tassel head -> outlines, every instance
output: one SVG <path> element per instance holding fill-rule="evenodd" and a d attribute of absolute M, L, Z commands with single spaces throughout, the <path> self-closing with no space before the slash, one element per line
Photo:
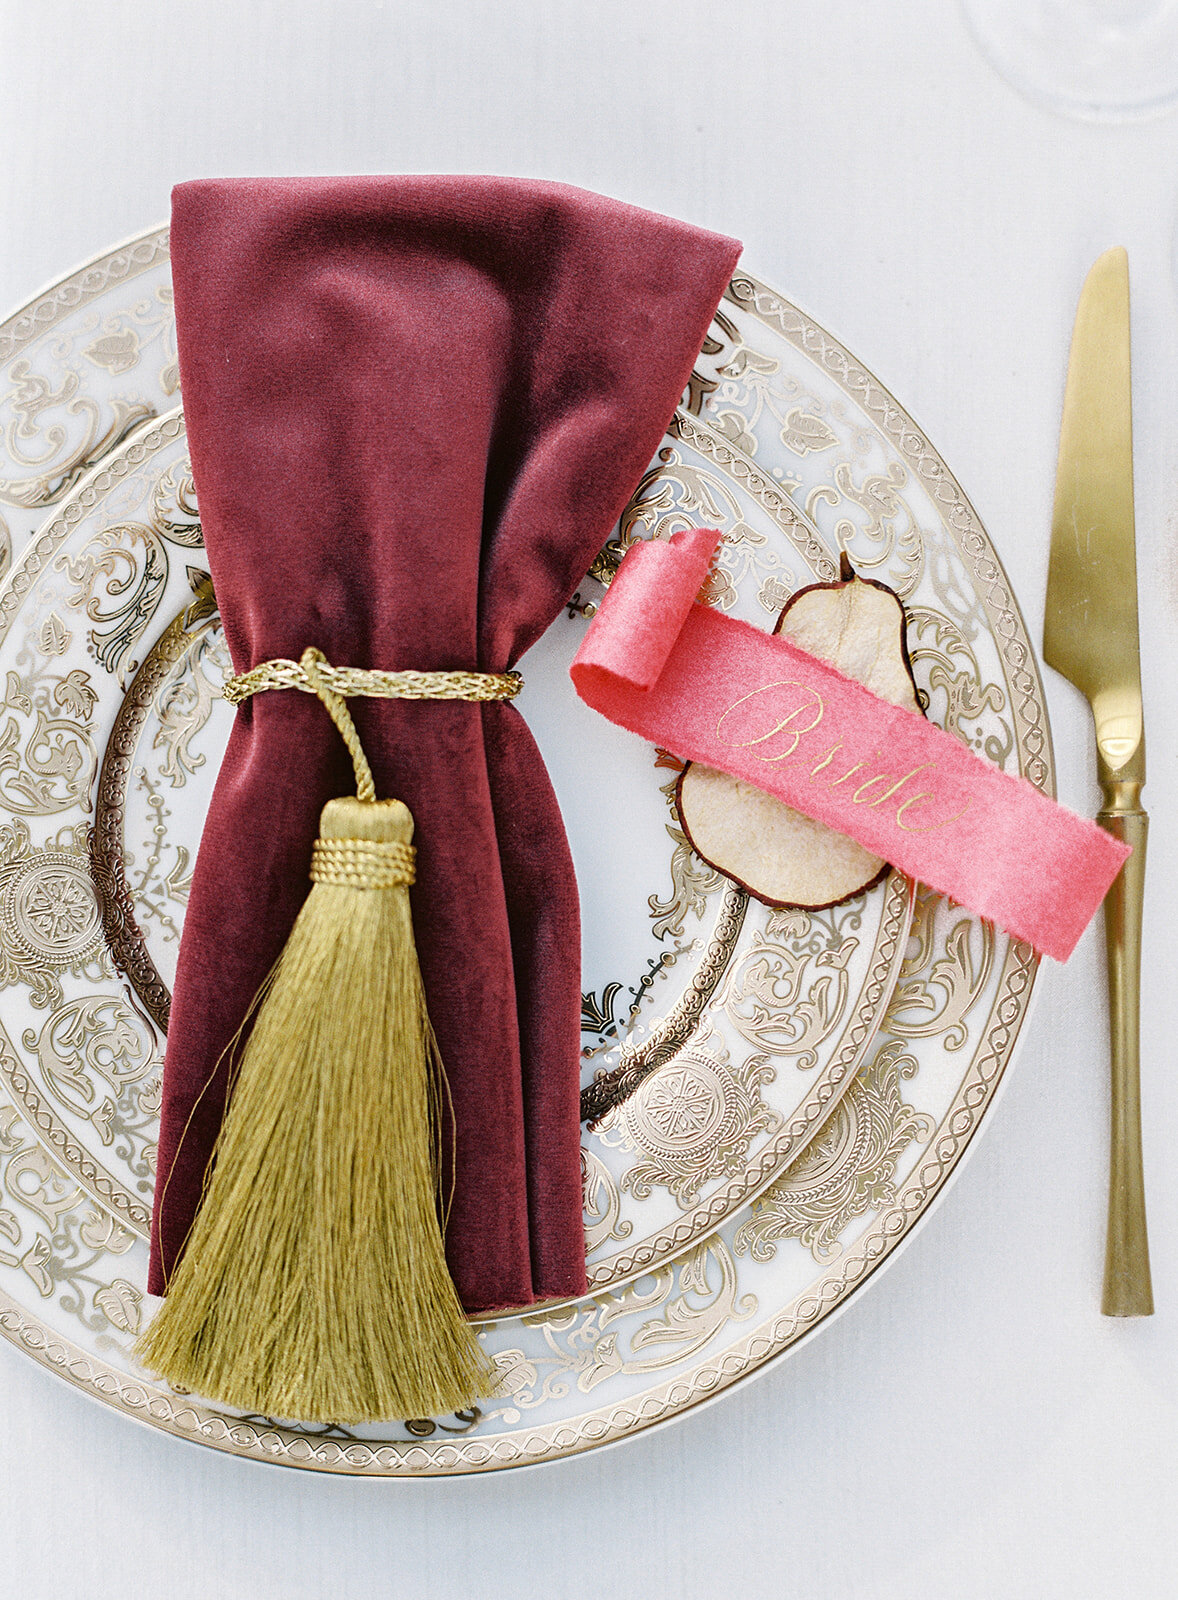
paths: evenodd
<path fill-rule="evenodd" d="M 350 889 L 383 890 L 411 886 L 415 880 L 415 851 L 412 845 L 413 819 L 409 809 L 399 800 L 365 802 L 353 797 L 329 801 L 321 815 L 319 834 L 313 849 L 310 873 L 312 882 Z"/>

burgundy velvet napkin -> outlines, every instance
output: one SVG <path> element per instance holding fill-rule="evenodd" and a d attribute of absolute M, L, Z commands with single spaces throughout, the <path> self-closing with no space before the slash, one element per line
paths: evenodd
<path fill-rule="evenodd" d="M 173 193 L 172 258 L 183 398 L 208 559 L 236 671 L 317 645 L 333 664 L 388 669 L 508 669 L 559 614 L 656 449 L 739 253 L 735 242 L 574 188 L 502 178 L 374 178 L 190 182 Z M 446 1254 L 468 1310 L 520 1305 L 585 1290 L 578 1123 L 580 950 L 576 885 L 559 809 L 526 722 L 526 688 L 521 703 L 351 701 L 380 795 L 405 799 L 418 822 L 414 920 L 425 985 L 452 1095 L 455 1157 Z M 284 943 L 308 888 L 308 862 L 322 804 L 353 789 L 350 766 L 336 731 L 316 699 L 290 689 L 257 695 L 238 710 L 196 861 L 173 1001 L 166 1060 L 150 1288 L 159 1294 L 184 1245 L 223 1114 L 227 1085 L 219 1060 Z"/>

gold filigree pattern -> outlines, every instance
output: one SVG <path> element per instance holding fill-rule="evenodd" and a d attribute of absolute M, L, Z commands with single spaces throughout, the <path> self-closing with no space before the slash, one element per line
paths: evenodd
<path fill-rule="evenodd" d="M 56 1156 L 99 1201 L 117 1211 L 135 1232 L 144 1234 L 148 1218 L 145 1202 L 154 1181 L 162 1063 L 153 1040 L 122 996 L 89 995 L 57 1007 L 41 1030 L 25 1030 L 23 1044 L 36 1061 L 40 1084 L 7 1051 L 0 1055 L 0 1068 L 16 1101 Z M 69 1132 L 61 1113 L 95 1129 L 102 1145 L 110 1148 L 121 1170 L 138 1184 L 138 1196 L 113 1180 Z"/>
<path fill-rule="evenodd" d="M 626 1100 L 646 1077 L 676 1056 L 692 1037 L 724 974 L 741 933 L 750 900 L 746 892 L 729 883 L 714 931 L 702 959 L 696 965 L 684 996 L 668 1016 L 655 1022 L 641 1039 L 626 1039 L 617 1067 L 597 1075 L 581 1094 L 581 1119 L 594 1127 L 610 1108 Z M 661 916 L 664 904 L 651 897 L 651 910 Z M 671 869 L 679 858 L 678 848 Z"/>
<path fill-rule="evenodd" d="M 587 1324 L 558 1313 L 520 1319 L 524 1327 L 537 1327 L 543 1334 L 545 1353 L 531 1357 L 521 1349 L 504 1350 L 495 1356 L 500 1392 L 509 1397 L 509 1406 L 492 1409 L 506 1420 L 517 1420 L 522 1412 L 568 1394 L 573 1386 L 585 1395 L 613 1378 L 657 1372 L 699 1352 L 731 1321 L 744 1321 L 758 1310 L 755 1296 L 740 1294 L 732 1252 L 721 1240 L 710 1240 L 696 1246 L 680 1262 L 664 1267 L 641 1286 L 633 1284 L 594 1302 Z"/>
<path fill-rule="evenodd" d="M 187 672 L 172 673 L 170 681 L 163 687 L 158 702 L 159 726 L 152 746 L 163 754 L 158 771 L 173 789 L 181 787 L 206 764 L 206 754 L 194 747 L 215 709 L 219 687 L 231 662 L 217 626 L 219 622 L 208 574 L 189 568 L 189 574 L 198 598 L 180 614 L 181 631 L 186 635 Z"/>
<path fill-rule="evenodd" d="M 743 1172 L 693 1207 L 678 1222 L 600 1262 L 589 1264 L 589 1287 L 595 1291 L 647 1272 L 660 1260 L 706 1235 L 742 1203 L 755 1197 L 807 1143 L 834 1108 L 840 1095 L 848 1088 L 880 1024 L 879 1008 L 891 994 L 904 952 L 904 941 L 911 914 L 912 888 L 898 873 L 886 879 L 885 902 L 869 973 L 862 986 L 859 1005 L 848 1021 L 833 1053 L 795 1111 L 746 1164 Z M 853 920 L 855 904 L 840 910 Z M 837 943 L 837 926 L 830 925 Z"/>
<path fill-rule="evenodd" d="M 80 1116 L 95 1122 L 101 1131 L 104 1144 L 115 1138 L 116 1103 L 106 1094 L 96 1107 L 100 1084 L 106 1084 L 120 1097 L 126 1087 L 141 1084 L 157 1063 L 150 1044 L 121 996 L 93 995 L 59 1006 L 37 1034 L 29 1030 L 24 1036 L 25 1047 L 36 1052 L 42 1078 L 57 1100 Z"/>
<path fill-rule="evenodd" d="M 973 649 L 956 621 L 924 607 L 914 607 L 909 610 L 908 637 L 911 659 L 921 665 L 930 713 L 943 726 L 998 765 L 1004 767 L 1015 749 L 1013 727 L 1005 716 L 1007 697 L 999 683 L 985 680 Z"/>
<path fill-rule="evenodd" d="M 816 517 L 822 504 L 836 507 L 840 514 L 833 531 L 840 549 L 854 550 L 854 566 L 861 574 L 886 569 L 889 585 L 906 601 L 918 587 L 924 573 L 926 545 L 925 535 L 905 497 L 900 492 L 910 478 L 902 463 L 890 462 L 885 472 L 864 472 L 857 482 L 854 464 L 843 460 L 835 466 L 832 483 L 813 486 L 805 501 L 808 516 Z"/>
<path fill-rule="evenodd" d="M 859 941 L 848 935 L 828 943 L 819 939 L 803 942 L 811 921 L 804 912 L 799 919 L 802 925 L 788 942 L 773 933 L 791 924 L 777 920 L 755 938 L 732 971 L 720 999 L 725 1013 L 745 1040 L 756 1047 L 794 1060 L 797 1067 L 806 1071 L 818 1063 L 818 1048 L 836 1028 L 845 1010 L 848 986 L 847 967 Z"/>
<path fill-rule="evenodd" d="M 582 1168 L 582 1187 L 587 1252 L 591 1252 L 611 1240 L 628 1237 L 633 1231 L 632 1221 L 621 1218 L 621 1197 L 618 1186 L 608 1168 L 592 1151 L 583 1147 L 581 1152 Z"/>
<path fill-rule="evenodd" d="M 727 555 L 746 546 L 764 546 L 764 536 L 744 522 L 733 494 L 721 478 L 688 464 L 670 445 L 660 452 L 658 463 L 643 477 L 620 523 L 618 536 L 605 546 L 590 568 L 590 575 L 607 586 L 630 545 L 644 537 L 669 539 L 675 531 L 702 524 L 723 528 Z M 686 412 L 678 410 L 668 429 L 669 437 L 690 447 L 748 491 L 802 556 L 811 572 L 821 581 L 837 578 L 838 566 L 827 547 L 795 507 L 787 494 L 737 449 L 723 433 Z"/>
<path fill-rule="evenodd" d="M 919 1066 L 914 1057 L 904 1054 L 898 1041 L 889 1041 L 860 1072 L 822 1131 L 790 1169 L 753 1204 L 751 1217 L 736 1232 L 734 1246 L 738 1255 L 748 1249 L 757 1260 L 770 1260 L 783 1239 L 797 1239 L 810 1250 L 815 1260 L 823 1263 L 841 1252 L 839 1237 L 855 1218 L 896 1201 L 895 1173 L 901 1155 L 914 1140 L 926 1141 L 934 1133 L 934 1120 L 903 1102 L 900 1078 L 911 1076 Z"/>
<path fill-rule="evenodd" d="M 57 564 L 76 588 L 67 597 L 71 608 L 82 609 L 94 625 L 87 633 L 92 654 L 97 663 L 125 685 L 140 663 L 129 655 L 154 615 L 168 578 L 168 557 L 162 540 L 150 525 L 130 522 L 103 527 L 79 557 L 59 556 Z"/>
<path fill-rule="evenodd" d="M 761 507 L 770 513 L 777 526 L 797 549 L 819 581 L 833 581 L 838 576 L 838 565 L 830 550 L 798 511 L 787 493 L 753 462 L 732 448 L 729 441 L 701 420 L 678 411 L 668 430 L 671 436 L 689 445 L 732 475 L 733 480 L 747 489 Z"/>
<path fill-rule="evenodd" d="M 151 706 L 162 696 L 165 705 L 158 736 L 167 751 L 164 767 L 175 785 L 202 763 L 189 746 L 208 720 L 220 691 L 198 661 L 191 672 L 177 678 L 174 670 L 189 652 L 201 652 L 217 617 L 209 575 L 189 570 L 196 596 L 160 635 L 122 700 L 104 754 L 97 787 L 95 827 L 92 834 L 90 863 L 107 945 L 117 966 L 127 977 L 155 1025 L 166 1035 L 170 1009 L 170 992 L 152 958 L 136 912 L 136 900 L 127 881 L 124 842 L 127 784 L 137 742 Z M 187 853 L 176 865 L 182 873 L 187 867 Z"/>
<path fill-rule="evenodd" d="M 721 874 L 696 855 L 681 828 L 667 826 L 666 831 L 674 846 L 670 862 L 671 892 L 665 899 L 652 894 L 648 901 L 653 918 L 653 930 L 656 938 L 682 937 L 688 915 L 701 916 L 711 895 L 721 884 Z"/>
<path fill-rule="evenodd" d="M 81 829 L 81 840 L 71 830 L 56 848 L 33 848 L 27 823 L 18 817 L 9 825 L 0 825 L 0 986 L 21 983 L 28 985 L 33 1006 L 44 1007 L 62 1000 L 61 973 L 80 974 L 89 967 L 99 971 L 103 968 L 101 923 L 88 869 L 87 830 Z"/>
<path fill-rule="evenodd" d="M 144 295 L 132 287 L 146 275 L 158 274 L 167 264 L 167 229 L 156 229 L 116 251 L 98 256 L 0 326 L 0 431 L 8 472 L 0 484 L 0 500 L 25 510 L 43 509 L 71 492 L 83 474 L 121 444 L 131 430 L 155 414 L 143 397 L 112 392 L 104 398 L 91 391 L 94 372 L 115 378 L 139 366 L 145 349 L 156 342 L 166 346 L 161 392 L 169 395 L 178 387 L 170 284 L 158 283 Z M 94 304 L 118 288 L 127 299 L 120 309 L 103 318 Z"/>
<path fill-rule="evenodd" d="M 4 365 L 23 349 L 57 329 L 65 318 L 118 285 L 128 283 L 168 258 L 168 229 L 156 226 L 115 250 L 99 254 L 60 281 L 0 326 L 0 366 Z"/>
<path fill-rule="evenodd" d="M 34 1135 L 79 1188 L 127 1226 L 129 1234 L 147 1238 L 151 1209 L 145 1202 L 154 1175 L 155 1135 L 159 1112 L 158 1069 L 151 1084 L 136 1091 L 129 1106 L 126 1092 L 121 1090 L 115 1102 L 104 1096 L 83 1121 L 96 1130 L 102 1143 L 115 1146 L 120 1160 L 139 1180 L 141 1193 L 137 1196 L 115 1180 L 65 1124 L 61 1111 L 75 1109 L 38 1085 L 0 1027 L 0 1077 Z M 38 1036 L 29 1032 L 24 1039 L 27 1050 L 36 1045 Z M 93 1043 L 101 1050 L 100 1040 Z"/>
<path fill-rule="evenodd" d="M 77 807 L 89 809 L 89 789 L 97 759 L 91 723 L 96 697 L 88 672 L 76 667 L 65 673 L 53 671 L 49 663 L 68 649 L 72 636 L 60 617 L 51 611 L 36 635 L 17 658 L 24 671 L 7 670 L 1 713 L 5 713 L 0 732 L 0 805 L 19 816 L 48 816 Z"/>
<path fill-rule="evenodd" d="M 113 416 L 104 429 L 100 406 L 79 393 L 80 383 L 75 374 L 68 374 L 56 390 L 25 361 L 17 359 L 8 370 L 9 391 L 0 396 L 0 409 L 8 414 L 4 443 L 9 459 L 26 470 L 39 468 L 35 475 L 0 479 L 0 502 L 29 509 L 47 508 L 68 493 L 97 462 L 116 448 L 139 425 L 154 414 L 147 405 L 116 399 L 111 406 Z M 71 445 L 70 432 L 62 423 L 43 423 L 43 415 L 63 412 L 85 424 L 81 437 Z"/>
<path fill-rule="evenodd" d="M 134 1240 L 115 1220 L 94 1209 L 70 1175 L 57 1165 L 10 1107 L 0 1111 L 0 1162 L 5 1198 L 10 1202 L 0 1214 L 0 1232 L 12 1250 L 0 1243 L 0 1265 L 19 1267 L 44 1301 L 54 1301 L 97 1337 L 98 1347 L 115 1348 L 119 1335 L 136 1333 L 144 1293 L 124 1276 L 106 1277 L 100 1269 L 111 1258 L 126 1255 Z"/>
<path fill-rule="evenodd" d="M 603 1118 L 602 1131 L 617 1131 L 624 1146 L 639 1153 L 639 1160 L 624 1173 L 621 1187 L 644 1199 L 655 1185 L 666 1187 L 684 1209 L 695 1203 L 709 1179 L 735 1175 L 744 1169 L 752 1140 L 756 1134 L 776 1132 L 782 1125 L 783 1118 L 764 1104 L 760 1091 L 777 1073 L 768 1054 L 750 1055 L 741 1065 L 732 1065 L 727 1051 L 713 1040 L 711 1049 L 701 1040 L 649 1075 L 622 1105 Z"/>
<path fill-rule="evenodd" d="M 904 1040 L 939 1037 L 947 1050 L 962 1049 L 970 1034 L 965 1020 L 988 985 L 997 940 L 992 926 L 963 915 L 955 924 L 944 943 L 944 952 L 916 977 L 901 976 L 888 1006 L 886 1024 L 889 1032 Z"/>

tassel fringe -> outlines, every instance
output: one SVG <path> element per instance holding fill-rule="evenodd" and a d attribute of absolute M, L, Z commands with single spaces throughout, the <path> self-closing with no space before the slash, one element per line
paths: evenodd
<path fill-rule="evenodd" d="M 217 1149 L 205 1198 L 163 1306 L 135 1346 L 140 1359 L 174 1385 L 243 1410 L 303 1421 L 344 1424 L 445 1414 L 493 1392 L 495 1374 L 464 1315 L 446 1265 L 438 1207 L 440 1061 L 425 1005 L 410 918 L 412 817 L 399 801 L 340 799 L 325 806 L 312 876 L 316 880 L 257 1010 Z"/>

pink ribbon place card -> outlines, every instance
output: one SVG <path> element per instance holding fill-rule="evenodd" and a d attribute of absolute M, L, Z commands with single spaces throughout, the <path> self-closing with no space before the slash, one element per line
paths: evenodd
<path fill-rule="evenodd" d="M 1024 779 L 1005 773 L 923 716 L 888 702 L 789 641 L 701 604 L 696 599 L 722 535 L 701 528 L 634 545 L 626 555 L 571 666 L 579 696 L 603 715 L 678 756 L 735 775 L 854 840 L 887 862 L 1060 961 L 1068 958 L 1130 850 L 1102 829 L 1056 803 Z"/>

